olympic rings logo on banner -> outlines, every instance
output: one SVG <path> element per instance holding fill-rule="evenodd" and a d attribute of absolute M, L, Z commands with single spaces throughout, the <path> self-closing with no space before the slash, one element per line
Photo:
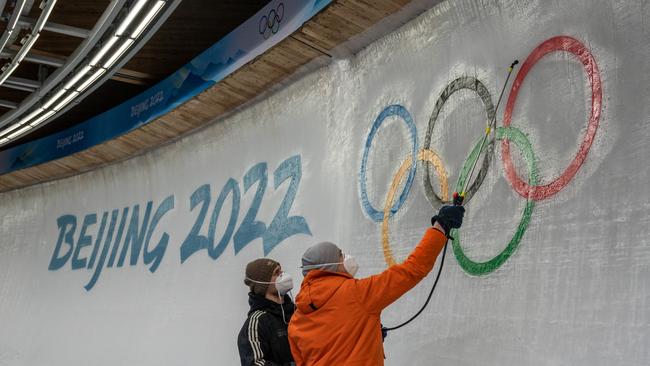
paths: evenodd
<path fill-rule="evenodd" d="M 505 176 L 511 186 L 525 201 L 520 221 L 505 249 L 488 261 L 478 262 L 467 257 L 461 245 L 459 230 L 452 230 L 453 253 L 462 269 L 470 275 L 483 275 L 491 273 L 505 263 L 517 249 L 531 220 L 535 202 L 552 197 L 568 185 L 583 164 L 588 154 L 598 128 L 602 106 L 602 88 L 599 70 L 593 55 L 580 41 L 568 36 L 557 36 L 544 41 L 533 50 L 522 65 L 512 85 L 504 113 L 503 126 L 496 128 L 495 133 L 483 148 L 480 139 L 472 149 L 461 168 L 454 190 L 461 192 L 465 186 L 472 168 L 484 149 L 487 149 L 481 167 L 465 193 L 465 203 L 480 189 L 488 170 L 496 141 L 501 141 L 501 159 L 504 166 Z M 490 93 L 483 83 L 474 77 L 462 76 L 447 85 L 439 96 L 429 120 L 423 148 L 418 149 L 417 129 L 412 117 L 406 108 L 400 105 L 391 105 L 385 108 L 374 121 L 366 138 L 359 176 L 360 199 L 363 210 L 371 220 L 382 223 L 382 244 L 385 261 L 389 267 L 395 263 L 389 239 L 389 220 L 402 207 L 408 196 L 416 174 L 418 160 L 424 163 L 425 172 L 423 182 L 426 196 L 434 209 L 450 201 L 448 178 L 442 158 L 431 146 L 431 136 L 441 109 L 452 94 L 462 90 L 474 91 L 483 103 L 488 121 L 493 120 L 496 112 Z M 529 71 L 541 58 L 550 53 L 560 51 L 567 52 L 573 55 L 581 62 L 588 77 L 591 93 L 591 109 L 586 131 L 575 157 L 562 173 L 548 184 L 540 185 L 537 174 L 536 159 L 531 143 L 523 132 L 512 125 L 514 107 L 519 90 Z M 382 210 L 373 207 L 368 198 L 366 178 L 369 153 L 375 136 L 385 119 L 392 116 L 399 117 L 406 125 L 410 138 L 410 156 L 402 162 L 392 180 Z M 528 172 L 525 181 L 517 174 L 510 153 L 510 141 L 522 152 Z M 434 189 L 430 179 L 432 166 L 438 178 L 438 194 Z M 405 185 L 397 198 L 398 190 L 406 175 Z"/>
<path fill-rule="evenodd" d="M 260 18 L 259 27 L 259 34 L 263 36 L 264 39 L 268 39 L 271 35 L 276 34 L 279 29 L 280 23 L 283 19 L 285 7 L 281 1 L 276 8 L 270 10 L 268 15 L 265 15 Z"/>

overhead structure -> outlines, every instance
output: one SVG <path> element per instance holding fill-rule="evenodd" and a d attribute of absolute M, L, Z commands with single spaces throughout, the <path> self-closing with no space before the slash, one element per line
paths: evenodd
<path fill-rule="evenodd" d="M 47 23 L 50 16 L 55 9 L 56 0 L 43 0 L 39 6 L 42 10 L 37 20 L 24 17 L 29 11 L 32 1 L 20 0 L 15 3 L 4 33 L 0 38 L 0 55 L 11 58 L 2 68 L 0 75 L 0 86 L 31 92 L 20 103 L 0 100 L 0 106 L 10 109 L 0 117 L 0 147 L 9 143 L 46 124 L 65 112 L 104 82 L 135 54 L 174 10 L 181 0 L 112 0 L 108 5 L 94 27 L 89 31 L 56 23 Z M 34 53 L 33 48 L 43 31 L 70 35 L 85 39 L 66 60 Z M 27 61 L 46 64 L 57 67 L 57 70 L 47 77 L 43 82 L 18 78 L 11 76 L 23 61 Z M 20 49 L 9 48 L 24 27 L 32 29 L 20 40 Z"/>
<path fill-rule="evenodd" d="M 249 62 L 224 79 L 170 112 L 122 135 L 72 154 L 68 154 L 44 163 L 35 163 L 33 159 L 39 159 L 41 147 L 48 148 L 35 141 L 11 147 L 3 154 L 0 146 L 0 157 L 11 171 L 0 176 L 0 192 L 74 175 L 125 159 L 161 145 L 206 125 L 230 112 L 296 75 L 328 63 L 334 55 L 354 53 L 387 32 L 395 29 L 442 0 L 427 0 L 413 3 L 409 0 L 377 0 L 369 3 L 364 0 L 335 0 L 312 19 L 303 24 L 296 31 L 260 56 Z M 184 2 L 159 32 L 168 32 L 164 39 L 189 27 L 205 23 L 186 24 L 187 12 L 193 2 Z M 174 59 L 166 56 L 160 40 L 154 39 L 148 45 L 158 42 L 152 50 L 145 48 L 131 61 L 138 61 L 142 53 L 148 53 L 148 58 L 155 54 L 158 61 L 162 57 L 166 60 L 165 64 L 171 64 Z M 63 133 L 61 140 L 56 140 L 56 150 L 73 140 L 73 135 Z M 69 114 L 84 106 L 85 102 L 42 130 L 47 131 L 66 119 Z M 256 0 L 240 0 L 242 4 L 247 3 L 250 11 L 255 11 Z M 193 39 L 198 39 L 208 29 L 202 28 Z M 147 64 L 147 69 L 161 66 L 160 62 Z M 174 49 L 174 55 L 183 51 L 181 47 Z M 374 27 L 380 20 L 383 27 Z M 107 83 L 102 90 L 113 86 Z M 120 73 L 133 70 L 119 69 Z M 94 95 L 87 100 L 97 100 Z M 195 45 L 189 42 L 184 47 Z M 37 136 L 43 132 L 39 131 L 33 135 Z"/>

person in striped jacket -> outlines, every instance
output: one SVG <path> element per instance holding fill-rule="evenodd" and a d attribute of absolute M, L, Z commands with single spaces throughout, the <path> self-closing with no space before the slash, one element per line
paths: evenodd
<path fill-rule="evenodd" d="M 242 366 L 288 366 L 295 365 L 289 344 L 287 330 L 289 321 L 294 311 L 294 303 L 287 294 L 293 287 L 292 279 L 289 274 L 283 272 L 280 263 L 268 258 L 259 258 L 247 264 L 244 282 L 250 288 L 249 297 L 250 311 L 239 333 L 237 342 Z"/>

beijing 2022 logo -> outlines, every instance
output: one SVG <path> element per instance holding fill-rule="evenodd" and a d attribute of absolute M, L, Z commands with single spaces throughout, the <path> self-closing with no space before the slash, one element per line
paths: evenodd
<path fill-rule="evenodd" d="M 264 39 L 267 39 L 278 31 L 282 20 L 284 15 L 285 6 L 281 1 L 277 6 L 277 7 L 270 10 L 268 14 L 261 17 L 259 24 L 259 34 L 263 36 Z"/>

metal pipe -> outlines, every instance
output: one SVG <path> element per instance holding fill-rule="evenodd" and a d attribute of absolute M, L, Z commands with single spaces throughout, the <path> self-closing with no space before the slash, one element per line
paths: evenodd
<path fill-rule="evenodd" d="M 66 60 L 65 58 L 53 57 L 54 56 L 39 55 L 36 50 L 32 49 L 32 53 L 26 55 L 23 61 L 56 67 L 60 67 L 64 65 Z M 4 50 L 0 53 L 0 57 L 5 58 L 13 58 L 18 53 L 13 50 Z"/>
<path fill-rule="evenodd" d="M 1 85 L 0 86 L 1 87 L 17 90 L 24 91 L 32 93 L 37 89 L 35 89 L 17 84 L 13 84 L 5 82 L 7 83 L 5 83 Z"/>
<path fill-rule="evenodd" d="M 39 88 L 42 84 L 41 82 L 35 80 L 25 79 L 25 78 L 10 76 L 12 77 L 7 78 L 6 82 L 15 85 L 19 85 L 31 88 L 35 90 Z"/>
<path fill-rule="evenodd" d="M 43 28 L 43 30 L 50 32 L 71 36 L 79 38 L 86 38 L 90 35 L 90 30 L 58 23 L 48 22 Z M 26 28 L 29 27 L 33 27 L 38 21 L 32 18 L 21 17 L 17 23 Z"/>
<path fill-rule="evenodd" d="M 14 109 L 17 107 L 17 103 L 11 101 L 5 100 L 0 99 L 0 107 L 8 108 L 10 109 Z"/>

